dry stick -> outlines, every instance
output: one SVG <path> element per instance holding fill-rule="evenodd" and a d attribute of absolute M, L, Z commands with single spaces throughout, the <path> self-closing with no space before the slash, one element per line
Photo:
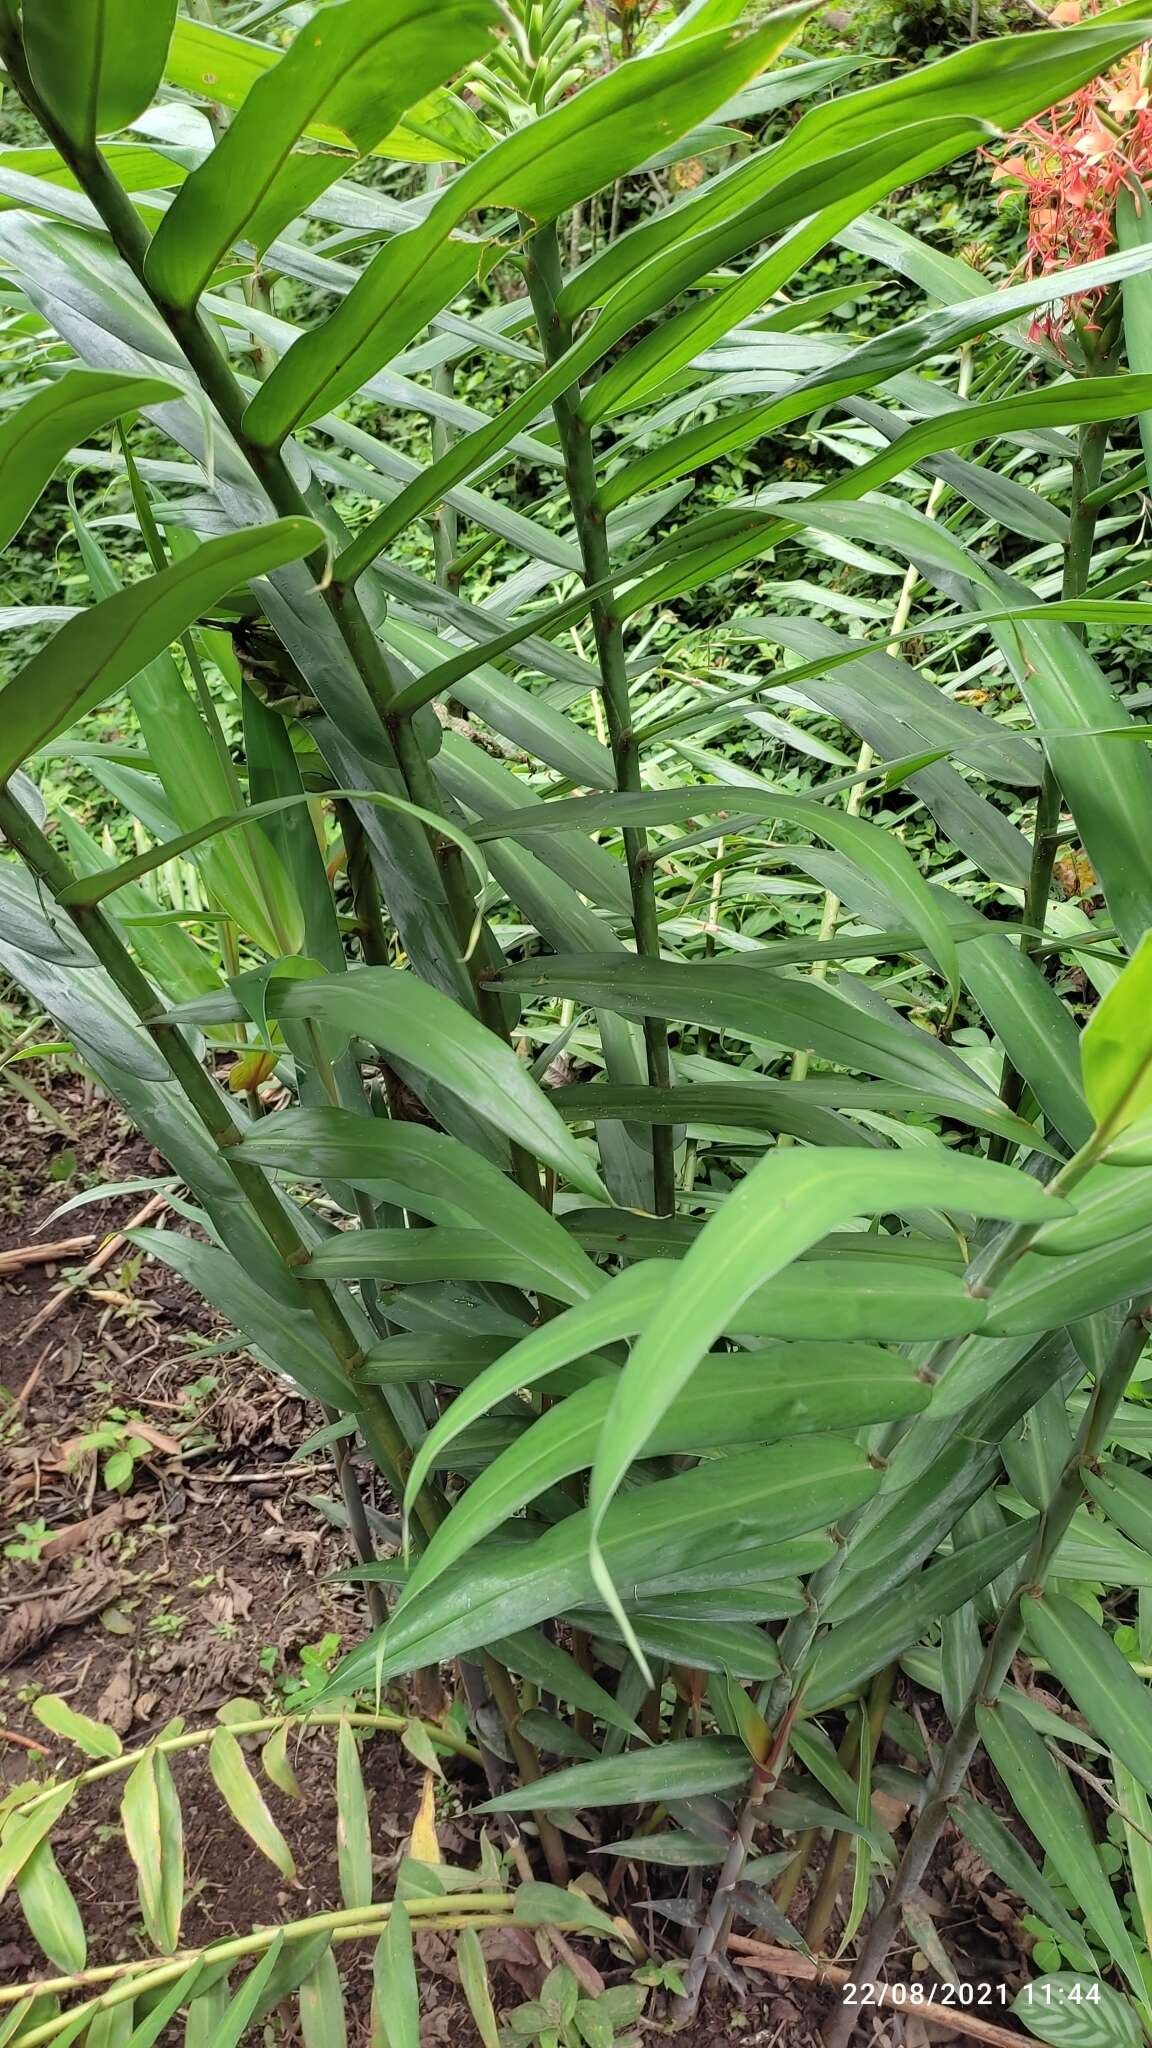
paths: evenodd
<path fill-rule="evenodd" d="M 907 626 L 919 577 L 917 566 L 911 563 L 905 574 L 891 626 L 892 639 L 885 652 L 894 657 L 902 652 L 900 638 Z M 826 893 L 818 938 L 822 944 L 834 938 L 842 906 L 837 894 L 831 890 Z M 973 353 L 966 344 L 961 350 L 957 390 L 958 401 L 965 402 L 970 394 L 973 371 Z M 861 813 L 865 797 L 865 783 L 857 779 L 848 790 L 844 808 L 854 818 Z M 793 1057 L 790 1079 L 801 1083 L 808 1075 L 811 1054 L 805 1049 L 799 1049 Z M 944 478 L 937 478 L 932 486 L 925 510 L 927 519 L 934 519 L 947 487 Z M 875 757 L 873 748 L 864 740 L 859 749 L 855 773 L 859 779 L 872 767 Z M 812 978 L 823 981 L 828 975 L 829 961 L 817 960 L 810 970 Z M 786 1134 L 779 1141 L 789 1145 L 795 1141 Z"/>
<path fill-rule="evenodd" d="M 977 1710 L 996 1701 L 1025 1632 L 1021 1601 L 1026 1593 L 1042 1590 L 1056 1552 L 1084 1495 L 1083 1469 L 1100 1454 L 1112 1418 L 1143 1349 L 1147 1335 L 1142 1307 L 1130 1313 L 1093 1391 L 1075 1445 L 1037 1527 L 1031 1550 L 988 1644 L 981 1666 L 937 1769 L 931 1793 L 922 1810 L 885 1901 L 854 1969 L 859 1981 L 875 1981 L 897 1933 L 904 1904 L 920 1884 L 978 1745 Z M 830 2021 L 823 2032 L 824 2048 L 847 2048 L 860 2013 L 844 2006 Z"/>
<path fill-rule="evenodd" d="M 612 573 L 604 513 L 598 498 L 594 453 L 577 386 L 554 399 L 552 409 L 565 461 L 565 475 L 587 584 L 599 584 Z M 621 622 L 611 598 L 594 599 L 590 610 L 617 789 L 622 792 L 640 792 L 642 783 Z M 571 332 L 556 307 L 562 279 L 555 226 L 551 225 L 532 233 L 527 243 L 527 283 L 546 363 L 553 365 L 566 353 L 571 341 Z M 660 957 L 660 933 L 646 832 L 626 827 L 623 838 L 631 894 L 633 930 L 638 957 L 656 960 Z M 675 1204 L 674 1151 L 672 1126 L 652 1125 L 653 1203 L 657 1214 L 672 1214 Z M 644 1017 L 643 1026 L 649 1084 L 667 1089 L 671 1078 L 667 1028 L 663 1019 Z"/>
<path fill-rule="evenodd" d="M 57 1292 L 31 1319 L 20 1333 L 20 1341 L 26 1341 L 56 1316 L 75 1292 L 82 1291 L 124 1245 L 129 1232 L 143 1225 L 167 1207 L 168 1197 L 162 1193 L 152 1196 L 123 1226 L 103 1243 L 81 1272 L 65 1283 Z M 91 1243 L 94 1239 L 90 1238 L 76 1243 Z"/>
<path fill-rule="evenodd" d="M 95 1241 L 95 1234 L 91 1232 L 79 1236 L 38 1245 L 32 1244 L 13 1248 L 0 1252 L 0 1278 L 21 1271 L 28 1266 L 52 1262 L 87 1250 Z"/>
<path fill-rule="evenodd" d="M 997 2048 L 1017 2048 L 1031 2038 L 1016 2030 L 1003 2029 L 983 2020 L 964 2008 L 912 1997 L 911 1988 L 899 1983 L 891 1985 L 869 1985 L 869 2004 L 860 2011 L 871 2013 L 885 2007 L 906 2014 L 917 2014 L 932 2025 L 942 2027 Z M 761 1970 L 786 1979 L 806 1981 L 839 1989 L 860 1982 L 857 1972 L 735 1934 L 729 1943 L 745 1968 Z"/>

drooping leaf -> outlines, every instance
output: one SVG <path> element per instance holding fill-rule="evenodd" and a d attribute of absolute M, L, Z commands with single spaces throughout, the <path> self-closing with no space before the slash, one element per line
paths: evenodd
<path fill-rule="evenodd" d="M 294 1879 L 296 1871 L 295 1859 L 283 1835 L 274 1820 L 250 1770 L 239 1742 L 227 1727 L 221 1726 L 214 1732 L 209 1749 L 209 1766 L 215 1783 L 236 1822 L 287 1880 Z"/>
<path fill-rule="evenodd" d="M 58 1865 L 49 1842 L 43 1839 L 24 1863 L 15 1880 L 20 1904 L 31 1933 L 47 1957 L 61 1971 L 71 1973 L 82 1971 L 86 1966 L 87 1944 L 83 1922 L 73 1894 Z"/>
<path fill-rule="evenodd" d="M 366 1794 L 355 1735 L 346 1717 L 342 1717 L 338 1734 L 336 1791 L 337 1813 L 337 1851 L 341 1894 L 345 1907 L 370 1906 L 373 1896 L 372 1845 Z"/>
<path fill-rule="evenodd" d="M 1149 1711 L 1152 1695 L 1108 1634 L 1080 1605 L 1049 1590 L 1042 1598 L 1026 1597 L 1021 1608 L 1030 1637 L 1095 1733 L 1147 1791 L 1152 1790 L 1152 1730 Z"/>
<path fill-rule="evenodd" d="M 24 523 L 64 456 L 111 420 L 174 396 L 176 387 L 158 379 L 74 369 L 24 402 L 0 438 L 0 548 L 5 548 Z"/>
<path fill-rule="evenodd" d="M 764 1161 L 729 1195 L 722 1211 L 710 1220 L 681 1263 L 664 1301 L 643 1331 L 618 1382 L 603 1428 L 588 1495 L 594 1545 L 599 1522 L 633 1459 L 639 1454 L 679 1389 L 686 1385 L 705 1353 L 756 1289 L 835 1227 L 863 1209 L 905 1208 L 929 1204 L 1004 1214 L 1019 1221 L 1042 1222 L 1050 1199 L 1031 1181 L 985 1162 L 954 1157 L 940 1165 L 905 1154 L 876 1156 L 863 1163 L 859 1153 L 831 1148 L 823 1152 L 777 1152 Z M 611 1603 L 617 1599 L 611 1581 L 593 1552 L 593 1567 L 601 1594 Z"/>
<path fill-rule="evenodd" d="M 127 1780 L 121 1803 L 121 1817 L 128 1849 L 136 1869 L 141 1912 L 149 1938 L 162 1953 L 173 1954 L 178 1944 L 184 1889 L 184 1859 L 182 1817 L 178 1796 L 166 1758 L 153 1746 L 145 1751 Z"/>
<path fill-rule="evenodd" d="M 1092 1013 L 1081 1040 L 1085 1093 L 1098 1125 L 1117 1136 L 1152 1105 L 1152 1033 L 1148 1021 L 1152 1011 L 1152 934 L 1145 935 L 1120 977 Z"/>
<path fill-rule="evenodd" d="M 373 1964 L 372 2023 L 383 2048 L 420 2048 L 419 1988 L 414 1959 L 411 1922 L 406 1907 L 398 1900 L 393 1905 L 386 1928 L 376 1947 Z"/>
<path fill-rule="evenodd" d="M 4 732 L 0 748 L 0 782 L 6 781 L 25 759 L 83 713 L 105 701 L 231 588 L 317 549 L 323 543 L 319 529 L 309 520 L 290 518 L 207 543 L 160 574 L 143 580 L 68 622 L 3 690 Z"/>
<path fill-rule="evenodd" d="M 58 1695 L 43 1694 L 33 1702 L 32 1711 L 44 1726 L 64 1739 L 73 1742 L 88 1756 L 109 1759 L 121 1754 L 122 1744 L 119 1736 L 113 1728 L 78 1712 Z"/>

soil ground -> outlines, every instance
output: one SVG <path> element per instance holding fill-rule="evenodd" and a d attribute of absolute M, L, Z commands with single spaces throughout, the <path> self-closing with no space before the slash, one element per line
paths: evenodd
<path fill-rule="evenodd" d="M 364 1633 L 361 1595 L 330 1580 L 348 1558 L 343 1533 L 324 1515 L 334 1488 L 324 1452 L 290 1465 L 291 1454 L 323 1419 L 235 1348 L 196 1298 L 162 1266 L 123 1244 L 85 1285 L 84 1263 L 149 1200 L 146 1188 L 48 1220 L 61 1201 L 94 1184 L 162 1177 L 167 1170 L 92 1087 L 71 1074 L 48 1084 L 58 1129 L 12 1094 L 0 1099 L 0 1387 L 0 1524 L 3 1542 L 26 1553 L 0 1559 L 0 1794 L 31 1774 L 76 1768 L 76 1753 L 34 1717 L 30 1702 L 47 1691 L 112 1726 L 135 1749 L 180 1715 L 188 1729 L 214 1727 L 220 1706 L 240 1696 L 270 1713 L 293 1699 L 309 1672 Z M 315 1733 L 294 1757 L 303 1798 L 264 1789 L 301 1874 L 291 1885 L 233 1823 L 212 1783 L 203 1751 L 175 1763 L 184 1816 L 188 1890 L 181 1940 L 189 1945 L 339 1905 L 333 1743 Z M 134 1872 L 115 1825 L 122 1779 L 90 1787 L 55 1827 L 51 1841 L 88 1929 L 90 1965 L 146 1953 Z M 802 1983 L 749 1975 L 744 1994 L 719 1984 L 680 2043 L 686 2048 L 815 2048 L 828 1994 Z M 388 1735 L 364 1749 L 376 1870 L 384 1886 L 405 1848 L 423 1790 L 424 1769 Z M 477 2043 L 446 1943 L 422 1939 L 422 2045 Z M 1014 1950 L 1014 1916 L 972 1869 L 962 1875 L 961 1949 L 1004 1959 Z M 477 1862 L 479 1829 L 468 1808 L 486 1793 L 481 1777 L 453 1766 L 438 1798 L 438 1832 L 445 1859 L 466 1867 Z M 485 1936 L 500 2016 L 537 1991 L 545 1970 L 529 1937 Z M 0 1984 L 43 1973 L 45 1965 L 12 1894 L 0 1906 Z M 860 2039 L 910 2048 L 961 2037 L 896 2016 L 862 2024 Z M 342 1952 L 353 2048 L 368 2039 L 368 1949 L 350 1975 Z M 675 1961 L 677 1927 L 622 1896 L 636 1927 Z M 54 1259 L 3 1264 L 2 1255 L 77 1236 L 91 1241 Z M 109 1485 L 108 1459 L 127 1446 L 135 1452 L 128 1486 Z M 576 1944 L 611 1982 L 627 1977 L 613 1956 Z M 130 1433 L 100 1448 L 83 1440 L 117 1426 Z M 651 1870 L 653 1893 L 675 1891 L 672 1874 Z M 266 2040 L 294 2040 L 290 2016 Z M 942 1903 L 948 1910 L 958 1873 L 947 1872 Z"/>

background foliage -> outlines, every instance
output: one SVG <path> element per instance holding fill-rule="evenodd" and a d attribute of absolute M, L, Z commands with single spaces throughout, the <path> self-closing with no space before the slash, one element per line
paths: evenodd
<path fill-rule="evenodd" d="M 1034 1913 L 1055 1989 L 1018 2008 L 1037 2034 L 1124 2041 L 1149 2032 L 1148 1437 L 1141 1382 L 1152 1172 L 1146 639 L 1144 426 L 1152 409 L 1152 248 L 1140 180 L 1147 17 L 1132 3 L 1048 28 L 977 14 L 961 47 L 951 14 L 899 31 L 918 62 L 892 67 L 875 14 L 832 29 L 803 4 L 745 21 L 727 0 L 649 11 L 349 0 L 211 19 L 136 0 L 2 0 L 11 143 L 0 156 L 8 422 L 0 442 L 0 520 L 13 564 L 0 759 L 0 959 L 180 1176 L 179 1229 L 137 1233 L 322 1411 L 371 1626 L 320 1697 L 326 1712 L 441 1664 L 459 1689 L 448 1746 L 473 1751 L 555 1888 L 509 1900 L 510 1855 L 472 1876 L 416 1866 L 383 1904 L 346 1849 L 344 1935 L 379 1934 L 384 2038 L 413 2041 L 405 1885 L 451 1926 L 464 1910 L 588 1927 L 571 1870 L 595 1851 L 686 1875 L 683 2017 L 740 1923 L 819 1951 L 829 1931 L 819 1892 L 803 1936 L 786 1917 L 818 1834 L 827 1834 L 828 1912 L 849 1856 L 852 1894 L 837 1937 L 875 1975 L 950 1817 Z M 151 2039 L 190 2001 L 190 2039 L 238 2040 L 269 1997 L 281 1936 L 227 1995 L 228 1955 L 180 1953 L 180 1818 L 164 1772 L 167 1735 L 135 1764 L 123 1818 L 165 2000 L 90 1988 L 77 1912 L 47 1837 L 80 1781 L 9 1798 L 0 1861 L 62 1982 L 11 1999 L 10 2041 Z M 344 2026 L 329 1927 L 301 1924 L 301 2026 Z M 360 1450 L 378 1464 L 405 1516 L 402 1553 L 376 1558 L 355 1475 Z M 276 1861 L 251 1772 L 225 1730 L 210 1747 L 225 1803 Z M 558 1977 L 538 2037 L 609 2039 L 637 2002 L 585 2014 Z M 951 1736 L 931 1753 L 892 1693 L 899 1670 L 939 1693 Z M 1050 1667 L 1088 1728 L 1051 1714 L 1013 1677 L 1019 1649 Z M 870 1805 L 885 1771 L 914 1786 L 919 1819 L 898 1846 Z M 964 1785 L 981 1742 L 1037 1853 Z M 343 1721 L 336 1765 L 342 1812 L 360 1811 L 355 1740 Z M 1094 1806 L 1065 1769 L 1077 1743 L 1094 1758 Z M 1094 206 L 1090 247 L 1060 233 Z M 1101 1811 L 1123 1864 L 1096 1854 Z"/>

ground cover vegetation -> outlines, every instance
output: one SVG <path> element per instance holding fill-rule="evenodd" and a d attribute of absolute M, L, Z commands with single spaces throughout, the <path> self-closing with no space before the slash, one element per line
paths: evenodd
<path fill-rule="evenodd" d="M 942 1841 L 961 1843 L 1014 1899 L 1025 1946 L 996 2022 L 1056 2043 L 1135 2044 L 1152 2035 L 1152 1428 L 1143 1391 L 1152 1240 L 1152 872 L 1147 509 L 1152 438 L 1152 16 L 1139 0 L 1109 8 L 914 10 L 823 18 L 818 8 L 387 0 L 180 10 L 174 0 L 0 0 L 8 143 L 0 153 L 0 540 L 8 546 L 0 730 L 0 962 L 12 986 L 0 1087 L 21 1111 L 53 1113 L 26 1066 L 66 1048 L 167 1166 L 112 1190 L 162 1202 L 129 1243 L 193 1290 L 275 1382 L 311 1403 L 362 1605 L 362 1639 L 273 1714 L 241 1699 L 203 1729 L 172 1723 L 141 1747 L 49 1692 L 36 1716 L 81 1756 L 73 1775 L 33 1768 L 0 1803 L 0 1868 L 47 1966 L 0 1991 L 0 2042 L 229 2045 L 284 2023 L 307 2042 L 419 2047 L 421 1941 L 443 1935 L 476 2037 L 606 2047 L 654 2024 L 690 2026 L 702 1995 L 759 1967 L 802 1978 L 833 1955 L 879 1983 L 895 1943 L 941 1986 L 956 1976 L 921 1889 Z M 342 1905 L 186 1946 L 182 1801 L 213 1798 L 288 1884 L 298 1869 L 268 1799 L 293 1793 L 302 1749 L 331 1767 Z M 119 1832 L 138 1875 L 141 1936 L 133 1952 L 95 1965 L 52 1831 L 108 1778 L 123 1784 Z M 380 1885 L 361 1752 L 399 1740 L 428 1773 L 406 1856 Z M 497 2014 L 491 1935 L 533 1929 L 551 1970 L 534 1999 Z M 435 1811 L 443 1772 L 470 1771 L 473 1856 L 444 1860 Z M 126 1388 L 94 1445 L 114 1494 L 142 1455 Z M 816 1992 L 828 2048 L 872 2019 Z M 30 1520 L 7 1556 L 35 1562 L 46 1532 Z"/>

